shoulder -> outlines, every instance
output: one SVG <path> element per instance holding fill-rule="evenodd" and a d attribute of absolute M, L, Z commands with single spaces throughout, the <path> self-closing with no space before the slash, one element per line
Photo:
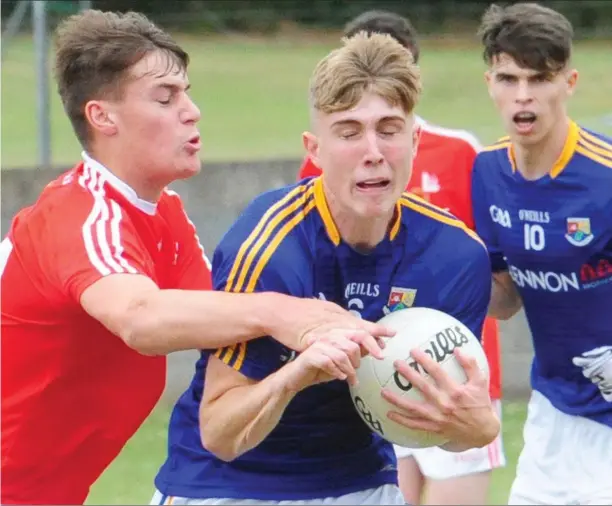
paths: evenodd
<path fill-rule="evenodd" d="M 41 226 L 41 232 L 47 232 L 51 235 L 68 235 L 76 231 L 81 234 L 81 229 L 92 226 L 104 216 L 111 216 L 110 201 L 103 192 L 103 183 L 83 172 L 83 166 L 80 164 L 64 173 L 54 180 L 47 184 L 34 204 L 30 206 L 26 221 L 21 224 L 33 227 Z"/>
<path fill-rule="evenodd" d="M 509 149 L 511 145 L 509 137 L 503 137 L 491 144 L 484 146 L 475 158 L 473 171 L 483 174 L 487 174 L 491 177 L 493 177 L 506 167 L 511 168 L 509 153 Z"/>
<path fill-rule="evenodd" d="M 576 146 L 576 152 L 593 164 L 602 168 L 604 173 L 607 177 L 612 178 L 612 171 L 606 169 L 612 169 L 612 138 L 580 126 L 578 129 L 578 140 Z"/>
<path fill-rule="evenodd" d="M 213 256 L 213 272 L 222 278 L 227 279 L 227 290 L 238 291 L 252 291 L 266 280 L 277 280 L 283 273 L 289 277 L 304 267 L 306 250 L 301 241 L 304 231 L 304 225 L 308 216 L 315 206 L 314 195 L 314 179 L 307 179 L 295 184 L 266 192 L 258 196 L 248 205 L 221 240 Z"/>
<path fill-rule="evenodd" d="M 423 134 L 430 136 L 435 142 L 441 145 L 452 147 L 459 150 L 474 154 L 478 152 L 482 149 L 482 145 L 476 136 L 472 133 L 466 130 L 449 128 L 434 124 L 420 119 L 419 124 L 421 126 Z"/>
<path fill-rule="evenodd" d="M 405 192 L 399 200 L 403 210 L 401 215 L 409 221 L 415 217 L 420 221 L 420 225 L 436 232 L 436 240 L 431 244 L 442 251 L 446 249 L 449 257 L 454 258 L 460 253 L 477 251 L 487 257 L 486 249 L 480 237 L 463 222 L 451 213 L 432 204 L 409 192 Z"/>

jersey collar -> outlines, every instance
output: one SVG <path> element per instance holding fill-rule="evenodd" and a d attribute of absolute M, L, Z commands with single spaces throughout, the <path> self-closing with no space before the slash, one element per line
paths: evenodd
<path fill-rule="evenodd" d="M 155 215 L 157 206 L 156 204 L 139 198 L 134 190 L 128 185 L 120 179 L 101 163 L 91 157 L 84 151 L 81 154 L 86 166 L 92 171 L 96 172 L 100 175 L 102 179 L 129 201 L 134 206 L 145 213 L 151 215 Z"/>
<path fill-rule="evenodd" d="M 571 159 L 576 149 L 579 138 L 579 128 L 576 122 L 570 120 L 568 132 L 564 146 L 562 151 L 549 173 L 550 177 L 554 179 L 563 171 Z M 511 165 L 513 173 L 517 172 L 513 147 L 511 142 L 508 147 L 508 155 Z"/>
<path fill-rule="evenodd" d="M 341 238 L 338 230 L 329 210 L 323 188 L 322 176 L 318 176 L 314 182 L 314 193 L 315 205 L 320 215 L 325 229 L 328 236 L 334 245 L 337 246 L 341 243 Z M 401 223 L 401 203 L 397 201 L 393 220 L 389 232 L 389 239 L 394 240 L 397 236 L 399 232 Z"/>

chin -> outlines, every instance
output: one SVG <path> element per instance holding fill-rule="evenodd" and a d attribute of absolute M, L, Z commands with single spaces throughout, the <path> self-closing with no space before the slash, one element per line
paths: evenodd
<path fill-rule="evenodd" d="M 199 174 L 201 171 L 201 163 L 198 162 L 197 164 L 191 164 L 187 165 L 177 172 L 176 179 L 182 179 L 180 180 L 188 179 L 194 176 Z"/>

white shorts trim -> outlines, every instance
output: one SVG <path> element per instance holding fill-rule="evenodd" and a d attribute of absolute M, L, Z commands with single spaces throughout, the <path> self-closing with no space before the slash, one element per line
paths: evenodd
<path fill-rule="evenodd" d="M 417 463 L 422 473 L 426 478 L 440 480 L 460 477 L 492 470 L 506 465 L 506 459 L 501 432 L 497 438 L 490 444 L 482 448 L 476 448 L 461 452 L 449 452 L 437 447 L 414 449 L 394 446 L 397 459 L 413 457 Z M 501 420 L 502 408 L 500 399 L 491 401 Z"/>
<path fill-rule="evenodd" d="M 352 493 L 336 497 L 307 500 L 297 500 L 269 501 L 249 499 L 234 499 L 222 498 L 194 499 L 168 496 L 156 491 L 149 505 L 199 506 L 222 506 L 237 505 L 252 506 L 275 505 L 285 506 L 294 505 L 298 506 L 319 505 L 347 506 L 356 505 L 379 505 L 402 506 L 406 505 L 399 487 L 389 484 L 380 487 Z"/>
<path fill-rule="evenodd" d="M 568 415 L 558 410 L 540 393 L 534 390 L 528 405 L 528 414 L 524 429 L 524 446 L 519 458 L 515 480 L 511 489 L 509 503 L 513 505 L 564 504 L 612 504 L 612 428 L 583 417 Z"/>

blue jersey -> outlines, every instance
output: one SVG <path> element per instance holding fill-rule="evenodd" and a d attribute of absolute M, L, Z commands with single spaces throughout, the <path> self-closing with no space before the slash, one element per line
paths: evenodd
<path fill-rule="evenodd" d="M 518 287 L 532 335 L 535 353 L 531 375 L 532 387 L 548 398 L 555 407 L 564 413 L 586 417 L 612 427 L 612 140 L 582 128 L 572 122 L 563 152 L 549 174 L 537 180 L 527 180 L 514 168 L 510 140 L 502 139 L 479 154 L 475 162 L 473 174 L 473 206 L 477 231 L 488 246 L 494 271 L 507 270 Z"/>
<path fill-rule="evenodd" d="M 327 207 L 320 178 L 316 178 L 259 196 L 243 213 L 222 240 L 213 257 L 213 274 L 215 289 L 236 292 L 273 291 L 301 297 L 316 297 L 335 302 L 371 321 L 379 320 L 387 312 L 401 307 L 420 306 L 435 308 L 455 316 L 479 337 L 490 297 L 491 270 L 486 248 L 477 236 L 451 215 L 407 194 L 398 202 L 395 219 L 386 238 L 369 254 L 358 253 L 342 241 Z M 163 494 L 197 498 L 213 497 L 268 500 L 298 500 L 337 496 L 397 482 L 396 462 L 392 446 L 369 429 L 355 412 L 346 381 L 334 381 L 310 387 L 297 394 L 286 409 L 278 425 L 261 444 L 231 462 L 224 462 L 203 448 L 199 436 L 198 415 L 208 354 L 203 352 L 190 387 L 178 401 L 170 420 L 168 458 L 156 478 L 156 486 Z M 262 380 L 296 356 L 273 338 L 261 338 L 216 351 L 216 355 L 230 367 L 255 380 Z"/>

